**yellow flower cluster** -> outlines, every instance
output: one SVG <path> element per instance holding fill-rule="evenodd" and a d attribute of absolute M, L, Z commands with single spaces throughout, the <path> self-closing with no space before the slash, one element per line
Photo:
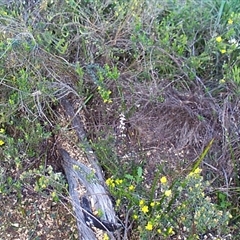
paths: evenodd
<path fill-rule="evenodd" d="M 123 184 L 124 180 L 123 182 L 123 179 L 120 179 L 118 178 L 114 180 L 112 177 L 108 178 L 106 181 L 106 185 L 113 188 L 116 186 Z M 135 186 L 132 184 L 128 186 L 129 191 L 133 191 L 135 190 Z"/>
<path fill-rule="evenodd" d="M 112 187 L 113 187 L 114 189 L 115 185 L 114 179 L 110 178 L 109 177 L 106 181 L 107 186 Z"/>
<path fill-rule="evenodd" d="M 164 176 L 160 179 L 160 182 L 164 185 L 168 184 L 167 183 L 167 178 L 168 177 Z M 169 189 L 165 191 L 164 194 L 165 196 L 169 197 L 172 193 L 171 189 Z"/>
<path fill-rule="evenodd" d="M 217 36 L 219 37 L 215 37 L 217 38 L 215 39 L 218 44 L 219 42 L 219 47 L 222 49 L 218 50 L 223 54 L 225 54 L 227 52 L 226 47 L 227 46 L 223 43 L 222 42 L 223 40 L 221 36 Z M 231 22 L 230 19 L 229 21 Z"/>
<path fill-rule="evenodd" d="M 139 202 L 139 206 L 140 206 L 142 212 L 145 213 L 149 212 L 149 207 L 146 205 L 144 200 L 140 200 Z"/>

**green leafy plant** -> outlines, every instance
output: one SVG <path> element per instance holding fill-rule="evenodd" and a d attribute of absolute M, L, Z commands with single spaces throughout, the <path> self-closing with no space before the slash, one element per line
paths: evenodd
<path fill-rule="evenodd" d="M 34 188 L 35 191 L 39 193 L 46 194 L 46 193 L 50 195 L 53 201 L 57 202 L 58 200 L 59 202 L 59 196 L 61 196 L 65 193 L 66 193 L 68 187 L 65 178 L 62 173 L 58 172 L 54 172 L 52 167 L 50 165 L 46 168 L 41 165 L 38 169 L 35 169 L 27 171 L 21 174 L 20 179 L 23 182 L 28 183 L 30 179 L 36 178 L 36 182 Z"/>
<path fill-rule="evenodd" d="M 105 103 L 111 103 L 112 101 L 110 97 L 111 93 L 111 91 L 107 89 L 105 83 L 110 80 L 117 80 L 119 76 L 119 73 L 116 67 L 114 67 L 111 69 L 109 65 L 105 64 L 103 69 L 101 68 L 98 69 L 97 74 L 98 78 L 96 82 L 96 83 L 98 87 L 97 89 L 100 95 L 104 102 Z"/>
<path fill-rule="evenodd" d="M 166 176 L 161 177 L 157 185 L 160 189 L 160 193 L 157 197 L 150 199 L 142 193 L 138 187 L 140 182 L 142 184 L 142 169 L 138 168 L 138 174 L 135 176 L 127 174 L 123 179 L 115 178 L 110 178 L 106 180 L 106 183 L 109 187 L 111 192 L 116 199 L 117 207 L 121 208 L 121 199 L 124 199 L 128 201 L 127 207 L 132 210 L 132 217 L 134 221 L 137 221 L 139 227 L 138 228 L 141 239 L 145 239 L 149 237 L 160 237 L 164 239 L 176 234 L 180 237 L 186 237 L 198 239 L 198 236 L 208 233 L 210 231 L 216 231 L 219 236 L 220 236 L 226 233 L 226 228 L 231 217 L 230 213 L 226 210 L 229 205 L 222 205 L 222 210 L 219 210 L 218 205 L 213 203 L 211 198 L 205 193 L 209 186 L 208 182 L 204 181 L 202 176 L 200 175 L 201 169 L 197 168 L 189 173 L 186 177 L 179 178 L 172 184 L 169 183 Z M 181 231 L 184 235 L 180 235 Z"/>
<path fill-rule="evenodd" d="M 224 210 L 230 207 L 231 205 L 231 203 L 228 199 L 227 195 L 223 192 L 219 192 L 221 191 L 217 192 L 217 195 L 218 205 L 221 210 Z"/>

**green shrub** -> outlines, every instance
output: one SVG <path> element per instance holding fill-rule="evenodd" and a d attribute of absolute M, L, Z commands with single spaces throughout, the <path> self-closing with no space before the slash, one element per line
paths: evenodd
<path fill-rule="evenodd" d="M 106 183 L 109 187 L 111 192 L 116 199 L 117 206 L 120 210 L 123 204 L 127 206 L 127 211 L 132 209 L 132 218 L 137 221 L 139 233 L 142 239 L 153 239 L 154 236 L 163 239 L 167 238 L 174 235 L 183 237 L 199 239 L 200 236 L 208 233 L 209 232 L 215 232 L 217 236 L 223 236 L 226 234 L 229 221 L 232 216 L 226 209 L 226 206 L 220 210 L 217 204 L 213 203 L 211 198 L 205 193 L 209 187 L 209 183 L 203 180 L 203 176 L 200 176 L 201 169 L 197 168 L 185 177 L 179 178 L 171 184 L 168 181 L 166 176 L 161 177 L 156 186 L 154 196 L 158 195 L 152 199 L 149 199 L 148 194 L 139 189 L 139 186 L 142 182 L 142 169 L 138 167 L 137 175 L 134 176 L 127 174 L 122 178 L 107 178 Z M 156 190 L 160 187 L 160 193 Z"/>

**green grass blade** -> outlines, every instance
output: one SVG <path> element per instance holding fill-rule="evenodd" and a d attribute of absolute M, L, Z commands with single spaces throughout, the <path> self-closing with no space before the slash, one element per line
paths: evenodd
<path fill-rule="evenodd" d="M 199 166 L 207 154 L 211 147 L 214 141 L 214 137 L 209 143 L 207 146 L 196 161 L 193 165 L 192 170 L 191 168 L 191 172 L 194 172 Z"/>

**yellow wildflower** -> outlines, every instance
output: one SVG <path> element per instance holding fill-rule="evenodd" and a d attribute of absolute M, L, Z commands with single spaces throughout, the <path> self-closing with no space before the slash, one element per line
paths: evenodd
<path fill-rule="evenodd" d="M 54 190 L 51 194 L 51 195 L 54 199 L 57 195 L 57 194 Z"/>
<path fill-rule="evenodd" d="M 172 227 L 171 227 L 169 228 L 168 228 L 167 233 L 168 235 L 172 235 L 176 232 L 174 232 Z"/>
<path fill-rule="evenodd" d="M 109 186 L 112 181 L 111 177 L 110 179 L 109 177 L 106 181 L 106 184 Z"/>
<path fill-rule="evenodd" d="M 109 240 L 110 239 L 108 235 L 106 234 L 108 233 L 104 233 L 103 238 L 103 240 Z"/>
<path fill-rule="evenodd" d="M 224 84 L 226 82 L 225 79 L 223 79 L 219 80 L 220 85 L 221 84 Z"/>
<path fill-rule="evenodd" d="M 190 177 L 194 175 L 194 172 L 191 172 L 187 175 Z"/>
<path fill-rule="evenodd" d="M 216 37 L 216 41 L 220 43 L 222 40 L 221 36 L 217 36 L 219 37 Z"/>
<path fill-rule="evenodd" d="M 108 178 L 106 181 L 107 186 L 114 187 L 115 187 L 115 184 L 113 179 L 112 178 Z"/>
<path fill-rule="evenodd" d="M 122 184 L 123 180 L 121 179 L 116 179 L 115 181 L 116 185 L 118 185 Z"/>
<path fill-rule="evenodd" d="M 105 103 L 112 103 L 112 100 L 110 99 L 105 98 L 103 101 Z"/>
<path fill-rule="evenodd" d="M 120 206 L 121 200 L 122 199 L 117 199 L 116 201 L 116 205 L 117 207 Z"/>
<path fill-rule="evenodd" d="M 147 205 L 144 205 L 141 209 L 143 213 L 147 213 L 149 210 Z"/>
<path fill-rule="evenodd" d="M 0 128 L 0 133 L 4 133 L 6 131 L 2 128 Z"/>
<path fill-rule="evenodd" d="M 166 176 L 163 176 L 160 180 L 161 183 L 163 184 L 167 183 L 167 179 Z"/>
<path fill-rule="evenodd" d="M 150 205 L 152 207 L 154 207 L 156 203 L 155 202 L 151 202 Z"/>
<path fill-rule="evenodd" d="M 228 19 L 228 24 L 231 25 L 233 24 L 233 20 L 232 19 Z"/>
<path fill-rule="evenodd" d="M 135 187 L 136 186 L 130 185 L 129 188 L 130 191 L 134 191 Z"/>
<path fill-rule="evenodd" d="M 219 51 L 223 54 L 226 53 L 226 49 L 222 49 Z"/>
<path fill-rule="evenodd" d="M 133 219 L 137 220 L 138 219 L 138 215 L 137 214 L 133 214 Z"/>
<path fill-rule="evenodd" d="M 197 168 L 192 172 L 195 174 L 197 174 L 201 173 L 202 169 L 198 168 Z"/>
<path fill-rule="evenodd" d="M 144 200 L 140 200 L 139 203 L 139 205 L 140 207 L 144 205 L 145 201 Z"/>
<path fill-rule="evenodd" d="M 164 194 L 165 194 L 165 196 L 169 197 L 172 193 L 173 192 L 169 189 L 170 190 L 166 190 Z"/>
<path fill-rule="evenodd" d="M 79 166 L 74 164 L 73 167 L 74 170 L 79 171 L 80 169 L 80 167 Z"/>
<path fill-rule="evenodd" d="M 151 222 L 148 222 L 148 223 L 145 228 L 147 230 L 151 231 L 153 228 L 153 226 Z"/>
<path fill-rule="evenodd" d="M 0 146 L 4 145 L 5 142 L 2 140 L 0 140 Z"/>
<path fill-rule="evenodd" d="M 198 168 L 196 168 L 196 169 L 190 172 L 188 176 L 190 176 L 197 175 L 201 173 L 202 169 Z"/>
<path fill-rule="evenodd" d="M 133 219 L 137 220 L 138 219 L 138 215 L 136 214 L 134 214 L 133 217 Z"/>

